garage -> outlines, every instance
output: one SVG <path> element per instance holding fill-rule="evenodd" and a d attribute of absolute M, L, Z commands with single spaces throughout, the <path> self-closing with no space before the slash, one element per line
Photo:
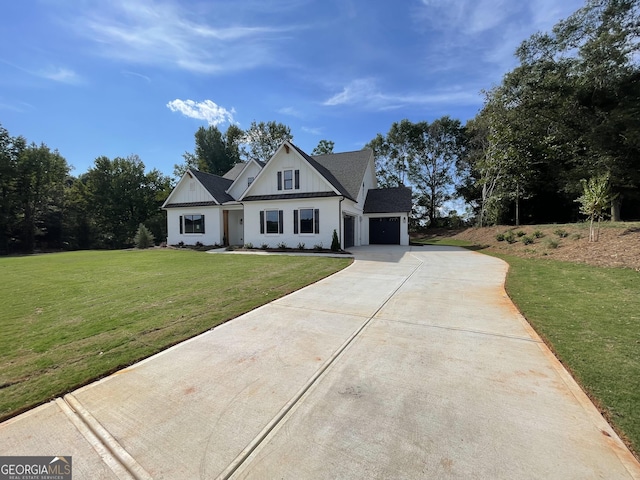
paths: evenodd
<path fill-rule="evenodd" d="M 369 226 L 370 244 L 392 244 L 396 245 L 400 244 L 400 225 L 401 227 L 400 217 L 373 217 L 369 219 Z"/>

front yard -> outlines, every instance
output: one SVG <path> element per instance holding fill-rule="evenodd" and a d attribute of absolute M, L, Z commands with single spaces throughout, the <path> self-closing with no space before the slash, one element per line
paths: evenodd
<path fill-rule="evenodd" d="M 307 257 L 236 255 L 213 255 L 187 250 L 154 249 L 118 251 L 84 251 L 20 257 L 0 258 L 0 276 L 3 285 L 0 306 L 0 421 L 112 372 L 331 274 L 347 266 L 351 259 Z"/>

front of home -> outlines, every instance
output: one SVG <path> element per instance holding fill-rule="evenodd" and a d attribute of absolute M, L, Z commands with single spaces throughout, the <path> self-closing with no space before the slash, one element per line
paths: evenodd
<path fill-rule="evenodd" d="M 409 245 L 408 218 L 411 211 L 411 190 L 405 187 L 377 189 L 373 151 L 367 150 L 317 156 L 309 156 L 290 142 L 284 142 L 267 164 L 253 160 L 236 166 L 222 177 L 188 169 L 162 206 L 167 212 L 168 244 L 202 245 L 252 245 L 256 247 L 330 248 L 334 229 L 343 248 L 377 243 Z"/>

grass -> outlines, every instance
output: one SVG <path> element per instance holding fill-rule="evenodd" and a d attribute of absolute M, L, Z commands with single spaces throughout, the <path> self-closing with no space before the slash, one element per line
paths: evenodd
<path fill-rule="evenodd" d="M 511 266 L 506 283 L 507 292 L 523 314 L 597 404 L 612 424 L 617 427 L 635 452 L 640 452 L 640 275 L 631 269 L 605 268 L 564 262 L 499 255 Z"/>
<path fill-rule="evenodd" d="M 510 267 L 505 286 L 510 297 L 529 322 L 550 347 L 636 454 L 640 453 L 640 274 L 631 269 L 598 267 L 546 259 L 534 259 L 484 252 L 507 261 Z M 471 243 L 443 238 L 432 244 L 463 246 L 478 250 Z"/>
<path fill-rule="evenodd" d="M 236 255 L 213 255 L 187 250 L 151 250 L 70 252 L 35 256 L 0 258 L 0 276 L 4 280 L 0 303 L 0 420 L 6 418 L 137 361 L 344 268 L 351 260 L 330 258 Z"/>

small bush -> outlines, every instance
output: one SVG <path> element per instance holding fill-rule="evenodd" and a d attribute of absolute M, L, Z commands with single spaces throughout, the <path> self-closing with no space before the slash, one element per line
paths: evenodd
<path fill-rule="evenodd" d="M 331 248 L 332 251 L 336 251 L 336 252 L 340 250 L 340 243 L 338 237 L 337 232 L 334 228 L 332 239 Z"/>
<path fill-rule="evenodd" d="M 510 232 L 505 233 L 504 239 L 510 244 L 512 244 L 516 242 L 517 241 L 513 232 L 512 231 L 508 231 Z"/>
<path fill-rule="evenodd" d="M 534 242 L 534 237 L 532 236 L 523 236 L 522 239 L 523 244 L 528 245 L 533 244 Z"/>
<path fill-rule="evenodd" d="M 298 242 L 297 249 L 301 250 L 304 250 L 305 248 L 305 244 L 304 242 L 300 242 L 299 244 Z"/>
<path fill-rule="evenodd" d="M 320 251 L 324 249 L 322 241 L 321 243 L 315 244 L 313 248 L 318 251 Z"/>
<path fill-rule="evenodd" d="M 252 243 L 251 242 L 247 242 L 249 243 L 244 244 L 244 248 L 247 249 L 253 249 L 254 247 Z"/>
<path fill-rule="evenodd" d="M 506 241 L 505 240 L 505 234 L 503 233 L 497 233 L 495 237 L 498 242 Z"/>
<path fill-rule="evenodd" d="M 544 233 L 539 230 L 536 230 L 533 234 L 534 237 L 538 239 L 543 238 L 545 236 Z"/>
<path fill-rule="evenodd" d="M 571 235 L 571 238 L 576 241 L 581 239 L 582 238 L 582 234 L 578 233 L 575 233 Z"/>
<path fill-rule="evenodd" d="M 526 235 L 526 232 L 522 230 L 520 230 L 516 232 L 516 234 L 518 238 L 523 237 Z"/>
<path fill-rule="evenodd" d="M 548 239 L 546 243 L 547 247 L 551 249 L 555 249 L 558 248 L 559 244 L 559 242 L 553 239 Z"/>
<path fill-rule="evenodd" d="M 265 250 L 269 248 L 269 245 L 265 243 L 263 243 L 260 248 L 263 250 Z"/>
<path fill-rule="evenodd" d="M 568 236 L 568 232 L 566 230 L 562 229 L 556 229 L 554 232 L 554 234 L 558 236 L 560 238 L 565 238 Z"/>
<path fill-rule="evenodd" d="M 144 224 L 140 223 L 137 232 L 134 237 L 134 241 L 136 248 L 143 249 L 149 248 L 154 246 L 154 236 L 150 231 Z"/>
<path fill-rule="evenodd" d="M 200 248 L 204 246 L 202 242 L 199 241 L 195 243 L 195 247 L 196 247 Z M 215 246 L 217 247 L 218 245 L 216 244 Z"/>
<path fill-rule="evenodd" d="M 284 250 L 287 249 L 287 246 L 285 242 L 281 242 L 277 244 L 277 248 L 280 249 Z"/>

